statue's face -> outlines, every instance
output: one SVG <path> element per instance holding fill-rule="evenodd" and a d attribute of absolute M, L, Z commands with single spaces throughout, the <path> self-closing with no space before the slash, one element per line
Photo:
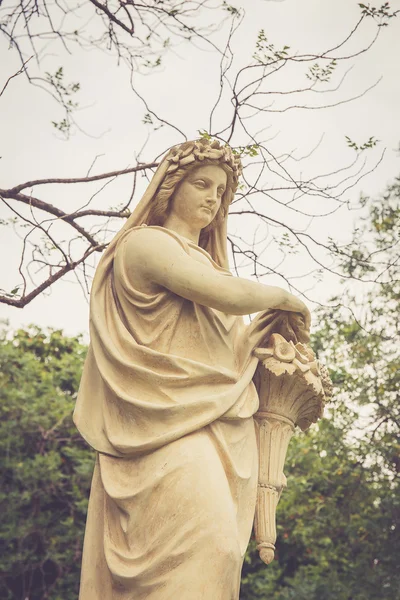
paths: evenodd
<path fill-rule="evenodd" d="M 195 227 L 199 229 L 202 229 L 211 223 L 220 208 L 221 200 L 227 185 L 227 175 L 225 171 L 218 166 L 210 165 L 199 167 L 189 173 L 182 182 L 173 196 L 171 202 L 171 212 L 190 225 L 191 228 Z"/>

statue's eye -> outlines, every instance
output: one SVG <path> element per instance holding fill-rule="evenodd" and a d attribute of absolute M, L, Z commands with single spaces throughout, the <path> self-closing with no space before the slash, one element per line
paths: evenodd
<path fill-rule="evenodd" d="M 204 180 L 197 180 L 194 182 L 196 186 L 201 188 L 204 189 L 206 184 L 205 184 Z"/>

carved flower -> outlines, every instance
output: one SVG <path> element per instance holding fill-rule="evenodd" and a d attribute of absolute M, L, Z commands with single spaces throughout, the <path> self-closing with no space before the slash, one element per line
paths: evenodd
<path fill-rule="evenodd" d="M 172 164 L 171 163 L 167 170 L 168 173 L 174 172 L 179 168 L 179 164 L 178 163 Z"/>
<path fill-rule="evenodd" d="M 193 142 L 186 142 L 180 146 L 179 155 L 181 159 L 186 157 L 192 153 L 195 147 L 195 143 Z"/>
<path fill-rule="evenodd" d="M 333 395 L 333 384 L 330 378 L 328 368 L 324 365 L 319 362 L 319 373 L 321 380 L 325 396 L 326 402 L 331 402 Z"/>
<path fill-rule="evenodd" d="M 168 172 L 173 172 L 178 168 L 196 161 L 203 162 L 206 158 L 219 163 L 223 162 L 227 163 L 232 170 L 235 183 L 237 184 L 238 178 L 242 171 L 241 161 L 239 156 L 233 153 L 231 149 L 228 145 L 222 146 L 218 140 L 210 140 L 205 137 L 195 141 L 185 142 L 178 146 L 172 148 L 166 158 L 170 163 Z"/>
<path fill-rule="evenodd" d="M 295 359 L 296 355 L 295 347 L 292 342 L 288 342 L 286 341 L 279 341 L 274 347 L 274 354 L 278 360 L 280 360 L 283 362 L 291 362 Z"/>

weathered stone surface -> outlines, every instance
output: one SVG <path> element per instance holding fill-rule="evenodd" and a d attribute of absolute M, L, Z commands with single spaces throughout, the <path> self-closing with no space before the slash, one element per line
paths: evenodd
<path fill-rule="evenodd" d="M 283 467 L 285 451 L 295 423 L 304 428 L 316 417 L 323 393 L 314 390 L 319 375 L 308 359 L 304 362 L 300 342 L 307 342 L 310 314 L 302 301 L 283 290 L 230 275 L 227 254 L 227 214 L 242 170 L 238 156 L 215 141 L 199 140 L 173 148 L 162 161 L 138 206 L 104 253 L 96 272 L 91 295 L 90 344 L 74 416 L 77 428 L 98 453 L 90 499 L 83 557 L 80 600 L 166 600 L 171 598 L 229 600 L 239 598 L 240 573 L 253 522 L 258 493 L 257 523 L 263 559 L 268 563 L 274 542 L 275 508 L 284 483 Z M 290 411 L 282 413 L 281 404 L 288 403 L 280 381 L 296 381 L 290 391 L 294 404 Z M 260 479 L 258 484 L 257 422 L 260 430 Z M 259 313 L 249 326 L 244 323 L 242 315 Z M 261 406 L 253 379 L 260 359 L 257 375 Z M 272 338 L 272 346 L 262 347 Z"/>

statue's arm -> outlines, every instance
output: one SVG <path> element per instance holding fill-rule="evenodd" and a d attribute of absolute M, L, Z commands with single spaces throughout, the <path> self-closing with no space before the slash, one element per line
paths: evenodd
<path fill-rule="evenodd" d="M 265 285 L 238 277 L 231 277 L 219 274 L 213 268 L 190 257 L 173 238 L 156 229 L 143 228 L 126 237 L 125 258 L 128 277 L 138 277 L 150 283 L 156 283 L 189 300 L 233 315 L 244 315 L 270 309 L 277 309 L 296 312 L 304 315 L 307 327 L 309 326 L 310 314 L 306 306 L 301 300 L 279 287 Z"/>

